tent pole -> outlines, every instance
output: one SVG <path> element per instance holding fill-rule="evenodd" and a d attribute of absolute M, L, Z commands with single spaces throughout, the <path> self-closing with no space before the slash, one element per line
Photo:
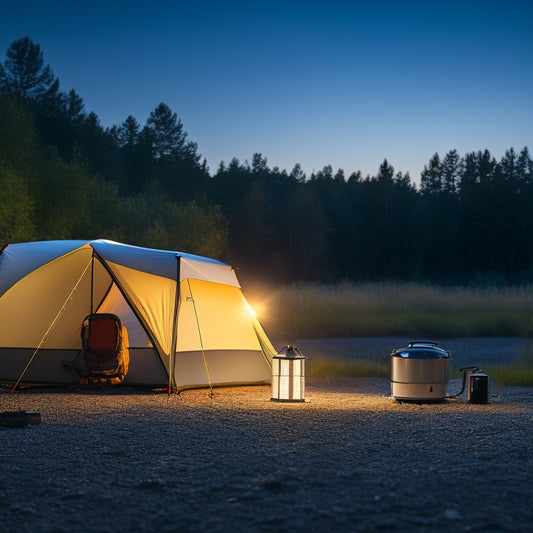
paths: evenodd
<path fill-rule="evenodd" d="M 94 248 L 91 257 L 91 275 L 90 296 L 90 314 L 93 314 L 94 304 L 94 298 L 93 294 L 94 290 Z"/>
<path fill-rule="evenodd" d="M 177 344 L 177 323 L 179 303 L 180 293 L 180 272 L 181 256 L 177 255 L 176 254 L 177 268 L 175 300 L 173 318 L 172 333 L 171 348 L 169 356 L 169 384 L 168 388 L 169 394 L 176 390 L 175 373 L 175 356 Z"/>

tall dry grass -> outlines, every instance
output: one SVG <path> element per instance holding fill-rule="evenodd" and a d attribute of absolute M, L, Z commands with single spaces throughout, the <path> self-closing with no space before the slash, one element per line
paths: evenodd
<path fill-rule="evenodd" d="M 308 338 L 374 336 L 404 336 L 429 338 L 491 336 L 513 336 L 528 337 L 533 336 L 533 285 L 517 287 L 484 288 L 448 287 L 411 283 L 343 283 L 332 285 L 304 284 L 272 287 L 253 285 L 245 289 L 251 305 L 257 309 L 260 320 L 274 335 L 285 338 Z"/>
<path fill-rule="evenodd" d="M 501 337 L 510 336 L 533 337 L 533 286 L 480 288 L 448 287 L 411 283 L 342 283 L 334 285 L 302 284 L 272 287 L 254 284 L 244 288 L 249 301 L 270 334 L 288 343 L 303 338 L 382 336 L 394 336 L 428 338 L 495 336 Z M 309 375 L 389 377 L 390 373 L 388 365 L 376 362 L 339 360 L 329 357 L 315 357 L 309 368 Z M 485 369 L 499 384 L 533 386 L 533 354 L 528 354 L 522 360 L 500 365 L 494 365 Z"/>
<path fill-rule="evenodd" d="M 317 376 L 330 378 L 339 376 L 348 377 L 361 377 L 390 378 L 390 365 L 374 361 L 362 360 L 349 360 L 326 356 L 318 355 L 314 355 L 306 364 L 306 375 L 310 377 L 315 377 Z"/>
<path fill-rule="evenodd" d="M 533 352 L 528 352 L 519 359 L 508 364 L 489 365 L 483 370 L 499 383 L 503 385 L 528 386 L 533 386 Z"/>
<path fill-rule="evenodd" d="M 345 377 L 359 377 L 390 378 L 390 365 L 374 361 L 360 360 L 350 360 L 318 355 L 308 361 L 306 368 L 306 375 L 310 377 L 317 376 L 331 378 L 340 376 Z M 482 368 L 491 378 L 500 385 L 519 386 L 533 386 L 533 358 L 530 357 L 504 364 L 492 365 Z M 450 379 L 457 379 L 462 377 L 460 370 L 455 368 L 450 368 Z"/>

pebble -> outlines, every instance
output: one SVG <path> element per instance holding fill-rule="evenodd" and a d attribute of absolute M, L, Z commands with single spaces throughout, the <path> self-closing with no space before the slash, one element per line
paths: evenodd
<path fill-rule="evenodd" d="M 457 510 L 453 509 L 446 509 L 444 513 L 445 518 L 446 518 L 450 520 L 460 520 L 462 517 L 460 513 Z"/>

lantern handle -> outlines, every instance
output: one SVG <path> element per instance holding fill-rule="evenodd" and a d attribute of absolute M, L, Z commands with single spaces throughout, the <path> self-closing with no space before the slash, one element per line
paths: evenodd
<path fill-rule="evenodd" d="M 280 349 L 278 353 L 284 353 L 287 355 L 294 355 L 302 357 L 304 357 L 304 356 L 300 350 L 294 345 L 285 345 L 284 347 Z"/>

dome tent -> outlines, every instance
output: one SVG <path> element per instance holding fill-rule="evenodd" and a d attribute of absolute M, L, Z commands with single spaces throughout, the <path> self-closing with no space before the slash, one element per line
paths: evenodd
<path fill-rule="evenodd" d="M 275 351 L 254 314 L 250 310 L 232 267 L 217 260 L 178 252 L 137 247 L 104 240 L 87 241 L 49 241 L 9 244 L 0 251 L 0 381 L 47 384 L 71 384 L 81 382 L 73 366 L 83 348 L 79 331 L 86 316 L 95 313 L 111 313 L 117 315 L 127 331 L 129 342 L 129 369 L 124 384 L 158 387 L 169 386 L 171 390 L 214 385 L 268 383 L 271 379 L 271 360 Z"/>

